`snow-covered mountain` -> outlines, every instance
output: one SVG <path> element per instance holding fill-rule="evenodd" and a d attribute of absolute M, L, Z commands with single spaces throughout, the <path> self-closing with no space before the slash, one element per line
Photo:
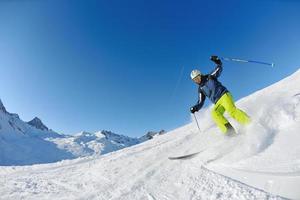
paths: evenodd
<path fill-rule="evenodd" d="M 147 132 L 145 135 L 139 138 L 140 142 L 143 142 L 154 138 L 161 135 L 165 134 L 167 132 L 164 130 L 162 130 L 158 132 L 152 131 Z"/>
<path fill-rule="evenodd" d="M 128 200 L 156 200 L 214 199 L 223 200 L 232 199 L 236 200 L 245 199 L 300 199 L 300 132 L 300 69 L 297 72 L 281 81 L 240 100 L 236 104 L 252 117 L 252 123 L 246 127 L 242 127 L 232 122 L 239 133 L 234 137 L 229 137 L 222 135 L 212 121 L 209 108 L 203 110 L 197 114 L 201 131 L 200 133 L 194 122 L 162 135 L 146 142 L 100 156 L 93 156 L 64 161 L 50 164 L 14 167 L 0 167 L 0 199 L 8 200 L 13 199 L 51 199 Z M 169 160 L 168 157 L 188 154 L 197 152 L 201 152 L 190 159 L 182 160 Z"/>
<path fill-rule="evenodd" d="M 0 99 L 0 165 L 20 165 L 38 163 L 43 163 L 52 162 L 73 157 L 70 153 L 63 151 L 56 147 L 56 145 L 44 139 L 51 137 L 59 138 L 63 136 L 50 130 L 42 130 L 28 124 L 21 120 L 17 114 L 12 114 L 6 111 L 6 110 Z"/>
<path fill-rule="evenodd" d="M 125 136 L 116 134 L 109 131 L 100 131 L 95 133 L 83 132 L 78 133 L 73 136 L 68 136 L 57 138 L 48 138 L 47 140 L 52 142 L 56 144 L 59 149 L 63 149 L 68 152 L 72 153 L 76 157 L 80 157 L 87 156 L 95 154 L 104 154 L 121 149 L 127 147 L 140 143 L 140 140 L 137 138 L 132 138 Z"/>
<path fill-rule="evenodd" d="M 21 120 L 17 114 L 9 113 L 6 109 L 1 100 L 0 101 L 0 165 L 24 165 L 55 162 L 67 159 L 73 159 L 78 157 L 89 156 L 95 154 L 104 154 L 137 144 L 151 139 L 150 137 L 132 138 L 125 136 L 116 134 L 109 131 L 101 131 L 94 133 L 82 132 L 75 135 L 64 135 L 56 133 L 50 129 L 37 117 L 27 123 Z M 156 132 L 151 132 L 154 136 Z"/>

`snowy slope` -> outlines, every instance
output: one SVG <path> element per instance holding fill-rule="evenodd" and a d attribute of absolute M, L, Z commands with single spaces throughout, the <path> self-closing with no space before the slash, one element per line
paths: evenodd
<path fill-rule="evenodd" d="M 269 87 L 259 91 L 239 101 L 237 105 L 250 114 L 253 123 L 247 127 L 241 127 L 234 123 L 240 134 L 234 137 L 223 136 L 214 125 L 210 117 L 210 109 L 204 110 L 197 114 L 202 132 L 198 132 L 196 124 L 192 123 L 143 143 L 100 156 L 94 156 L 59 162 L 58 163 L 18 167 L 0 167 L 0 199 L 104 199 L 124 199 L 128 200 L 137 199 L 161 200 L 188 199 L 280 199 L 288 198 L 300 199 L 299 189 L 300 181 L 300 137 L 299 133 L 300 109 L 300 70 L 289 77 Z M 196 152 L 201 151 L 201 153 L 191 159 L 183 160 L 169 160 L 168 157 Z"/>
<path fill-rule="evenodd" d="M 241 135 L 234 144 L 235 146 L 230 153 L 226 153 L 222 158 L 215 162 L 208 165 L 209 168 L 217 172 L 243 182 L 276 194 L 296 199 L 300 199 L 300 123 L 300 73 L 299 69 L 296 73 L 280 82 L 262 90 L 240 101 L 239 105 L 247 110 L 253 117 L 253 124 L 248 127 L 244 130 L 245 134 Z"/>
<path fill-rule="evenodd" d="M 40 119 L 36 117 L 27 123 L 21 120 L 17 114 L 8 113 L 0 99 L 0 165 L 23 165 L 47 163 L 60 161 L 66 159 L 72 159 L 85 156 L 89 156 L 95 154 L 103 154 L 114 151 L 146 141 L 146 140 L 152 139 L 147 137 L 148 134 L 140 138 L 132 138 L 125 136 L 116 134 L 109 131 L 101 131 L 94 133 L 82 132 L 75 135 L 65 135 L 59 134 L 51 130 L 45 125 L 44 125 Z M 153 135 L 157 134 L 154 131 Z"/>

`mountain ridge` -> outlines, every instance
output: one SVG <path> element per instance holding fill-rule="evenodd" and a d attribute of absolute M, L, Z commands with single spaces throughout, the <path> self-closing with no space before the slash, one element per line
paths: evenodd
<path fill-rule="evenodd" d="M 60 134 L 50 129 L 44 124 L 40 118 L 36 117 L 27 123 L 21 120 L 18 114 L 9 113 L 0 99 L 0 151 L 2 152 L 0 155 L 0 165 L 26 165 L 61 161 L 65 159 L 73 159 L 79 157 L 94 155 L 95 154 L 100 155 L 112 152 L 144 142 L 152 138 L 147 137 L 133 138 L 127 136 L 114 133 L 110 131 L 104 130 L 93 133 L 83 131 L 78 134 L 70 135 Z M 153 136 L 156 134 L 153 131 Z"/>

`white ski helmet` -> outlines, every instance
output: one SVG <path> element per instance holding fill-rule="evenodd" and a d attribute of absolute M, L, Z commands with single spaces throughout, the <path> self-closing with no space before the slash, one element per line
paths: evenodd
<path fill-rule="evenodd" d="M 202 74 L 201 73 L 199 70 L 196 69 L 192 71 L 190 75 L 191 77 L 191 79 L 193 79 L 198 76 Z"/>

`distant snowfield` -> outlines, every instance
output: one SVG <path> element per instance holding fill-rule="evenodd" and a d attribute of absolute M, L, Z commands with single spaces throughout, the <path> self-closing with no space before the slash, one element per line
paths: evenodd
<path fill-rule="evenodd" d="M 58 163 L 27 166 L 16 166 L 0 167 L 0 199 L 31 199 L 35 200 L 46 199 L 104 199 L 146 200 L 203 199 L 282 199 L 287 198 L 300 200 L 300 78 L 300 70 L 285 79 L 271 86 L 240 100 L 238 106 L 247 112 L 252 118 L 252 124 L 246 127 L 241 127 L 233 121 L 240 134 L 234 137 L 223 136 L 214 125 L 210 116 L 210 108 L 197 113 L 202 132 L 198 131 L 194 122 L 165 134 L 143 143 L 100 156 L 93 156 L 71 160 L 65 160 Z M 201 151 L 203 151 L 191 159 L 181 160 L 169 160 L 168 156 L 178 156 Z"/>

